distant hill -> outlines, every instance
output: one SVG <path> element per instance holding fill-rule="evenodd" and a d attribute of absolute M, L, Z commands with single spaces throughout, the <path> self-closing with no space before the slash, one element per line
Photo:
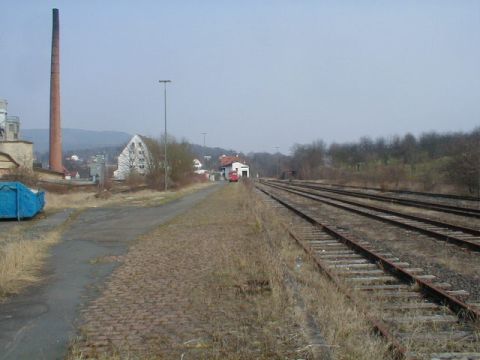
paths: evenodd
<path fill-rule="evenodd" d="M 64 152 L 75 150 L 110 147 L 122 145 L 129 141 L 132 135 L 123 132 L 113 131 L 98 131 L 75 129 L 70 129 L 62 129 L 62 147 Z M 43 153 L 48 152 L 49 144 L 49 129 L 22 129 L 21 134 L 21 139 L 33 142 L 34 144 L 34 151 L 38 153 Z"/>

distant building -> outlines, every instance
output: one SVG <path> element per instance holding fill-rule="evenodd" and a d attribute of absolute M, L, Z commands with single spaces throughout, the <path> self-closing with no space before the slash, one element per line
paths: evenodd
<path fill-rule="evenodd" d="M 203 169 L 203 165 L 198 159 L 194 159 L 193 161 L 193 165 L 194 173 L 200 175 L 206 174 L 207 172 L 207 170 L 205 169 Z"/>
<path fill-rule="evenodd" d="M 8 102 L 5 100 L 0 99 L 0 152 L 2 155 L 1 163 L 2 162 L 1 168 L 5 171 L 5 169 L 25 168 L 29 170 L 33 170 L 33 143 L 26 141 L 19 140 L 20 134 L 20 121 L 18 116 L 8 116 L 7 108 Z"/>
<path fill-rule="evenodd" d="M 194 170 L 198 170 L 202 169 L 203 165 L 202 164 L 199 160 L 195 158 L 193 161 L 193 164 Z"/>
<path fill-rule="evenodd" d="M 131 139 L 118 157 L 118 168 L 114 172 L 114 178 L 117 180 L 125 180 L 130 174 L 134 173 L 142 175 L 146 175 L 150 157 L 148 146 L 149 139 L 143 136 L 136 134 Z"/>
<path fill-rule="evenodd" d="M 244 160 L 236 156 L 230 156 L 222 155 L 219 160 L 220 162 L 220 170 L 223 178 L 227 180 L 231 171 L 236 171 L 239 176 L 248 178 L 250 175 L 249 171 L 249 167 Z"/>
<path fill-rule="evenodd" d="M 106 159 L 105 155 L 94 155 L 96 156 L 92 156 L 90 160 L 88 165 L 89 171 L 89 175 L 90 179 L 94 182 L 99 182 L 97 183 L 103 184 L 105 180 L 106 174 Z"/>
<path fill-rule="evenodd" d="M 20 121 L 18 116 L 8 116 L 7 109 L 8 102 L 6 100 L 0 99 L 0 141 L 15 141 L 19 139 L 20 135 Z"/>

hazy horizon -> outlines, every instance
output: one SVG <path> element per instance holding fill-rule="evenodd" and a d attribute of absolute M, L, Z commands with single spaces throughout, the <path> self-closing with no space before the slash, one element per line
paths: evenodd
<path fill-rule="evenodd" d="M 276 1 L 229 3 L 214 1 L 195 2 L 147 1 L 86 1 L 78 2 L 31 0 L 19 1 L 7 0 L 2 3 L 3 18 L 0 24 L 1 68 L 0 97 L 9 101 L 9 114 L 20 116 L 23 130 L 48 128 L 51 33 L 51 8 L 58 7 L 60 15 L 62 126 L 66 128 L 134 133 L 157 137 L 163 130 L 163 88 L 158 82 L 159 78 L 173 80 L 168 87 L 168 133 L 196 144 L 203 144 L 203 132 L 207 133 L 206 146 L 228 148 L 244 152 L 259 151 L 288 153 L 293 144 L 323 139 L 326 143 L 355 141 L 365 135 L 373 138 L 433 131 L 442 132 L 470 131 L 480 124 L 480 1 L 407 1 L 403 2 L 347 1 Z"/>

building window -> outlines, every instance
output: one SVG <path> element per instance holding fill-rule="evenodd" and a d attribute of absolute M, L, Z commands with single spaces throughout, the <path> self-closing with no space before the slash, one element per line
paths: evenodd
<path fill-rule="evenodd" d="M 9 130 L 10 132 L 14 132 L 15 130 L 15 125 L 13 124 L 9 124 Z"/>

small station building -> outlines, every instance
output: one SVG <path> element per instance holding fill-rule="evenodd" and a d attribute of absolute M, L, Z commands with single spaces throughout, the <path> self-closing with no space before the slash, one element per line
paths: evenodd
<path fill-rule="evenodd" d="M 236 171 L 239 177 L 246 177 L 246 178 L 250 177 L 250 172 L 249 167 L 244 160 L 236 156 L 229 156 L 223 155 L 219 158 L 220 164 L 220 171 L 224 179 L 228 179 L 230 172 Z"/>

